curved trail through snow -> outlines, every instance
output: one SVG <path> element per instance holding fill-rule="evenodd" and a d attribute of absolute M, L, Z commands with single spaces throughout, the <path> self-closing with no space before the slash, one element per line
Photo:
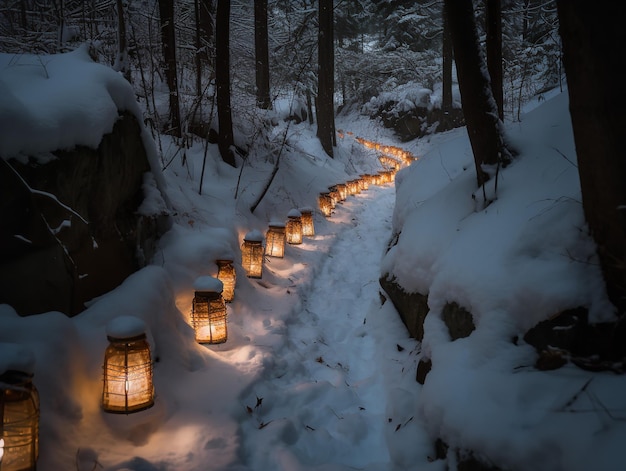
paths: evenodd
<path fill-rule="evenodd" d="M 338 226 L 333 240 L 309 286 L 298 287 L 300 302 L 286 320 L 285 339 L 265 364 L 265 371 L 241 396 L 251 420 L 243 423 L 240 440 L 247 469 L 282 471 L 370 469 L 377 471 L 407 469 L 416 452 L 419 433 L 411 429 L 415 407 L 415 370 L 417 343 L 409 337 L 390 301 L 382 305 L 379 286 L 380 262 L 389 238 L 395 193 L 392 186 L 371 188 L 339 205 L 329 222 Z M 402 449 L 400 435 L 405 434 L 414 444 L 408 449 Z M 247 434 L 255 435 L 248 441 Z"/>

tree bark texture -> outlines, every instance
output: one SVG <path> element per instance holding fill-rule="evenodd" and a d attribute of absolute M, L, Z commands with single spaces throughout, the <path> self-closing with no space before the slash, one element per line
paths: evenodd
<path fill-rule="evenodd" d="M 168 132 L 177 137 L 182 137 L 181 126 L 180 108 L 178 92 L 175 31 L 174 18 L 174 0 L 158 0 L 160 18 L 162 49 L 164 60 L 166 80 L 169 92 L 169 127 Z"/>
<path fill-rule="evenodd" d="M 472 0 L 445 0 L 444 4 L 451 35 L 464 116 L 476 166 L 477 182 L 479 187 L 489 180 L 490 176 L 485 166 L 495 168 L 499 165 L 505 164 L 510 160 L 511 156 L 504 143 L 503 132 L 485 63 L 480 47 L 473 8 Z"/>
<path fill-rule="evenodd" d="M 325 152 L 333 158 L 334 126 L 334 67 L 333 14 L 333 4 L 332 0 L 319 0 L 319 7 L 318 62 L 318 93 L 316 111 L 317 109 L 317 136 Z"/>
<path fill-rule="evenodd" d="M 236 168 L 236 162 L 233 148 L 234 144 L 230 89 L 230 43 L 229 39 L 230 29 L 230 0 L 218 0 L 217 4 L 216 19 L 216 73 L 218 120 L 219 131 L 218 136 L 218 147 L 223 161 Z"/>
<path fill-rule="evenodd" d="M 486 0 L 486 49 L 488 70 L 490 75 L 492 92 L 497 105 L 499 119 L 504 120 L 503 101 L 503 82 L 502 59 L 502 28 L 501 5 L 501 0 Z"/>
<path fill-rule="evenodd" d="M 452 76 L 453 54 L 452 45 L 449 28 L 444 8 L 443 15 L 443 28 L 442 51 L 442 114 L 445 121 L 443 129 L 449 129 L 449 125 L 448 121 L 449 115 L 452 109 Z"/>
<path fill-rule="evenodd" d="M 268 0 L 255 0 L 254 5 L 255 31 L 255 49 L 256 71 L 256 89 L 257 107 L 264 109 L 271 109 L 270 90 L 270 77 L 269 62 L 268 39 Z"/>
<path fill-rule="evenodd" d="M 624 130 L 626 126 L 626 92 L 624 88 L 622 67 L 626 59 L 622 45 L 626 44 L 626 31 L 623 27 L 623 20 L 626 16 L 626 3 L 606 0 L 591 8 L 587 2 L 580 0 L 557 0 L 557 6 L 563 50 L 563 60 L 568 82 L 569 106 L 573 129 L 580 177 L 584 213 L 591 233 L 597 245 L 600 262 L 606 283 L 608 296 L 622 315 L 626 312 L 626 153 L 624 145 Z"/>

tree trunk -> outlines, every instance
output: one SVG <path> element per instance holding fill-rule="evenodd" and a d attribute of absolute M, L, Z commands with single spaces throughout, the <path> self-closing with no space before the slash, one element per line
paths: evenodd
<path fill-rule="evenodd" d="M 198 27 L 200 34 L 200 45 L 199 56 L 203 65 L 211 65 L 213 57 L 212 44 L 214 31 L 213 22 L 214 4 L 213 0 L 196 0 L 198 3 Z"/>
<path fill-rule="evenodd" d="M 255 29 L 255 48 L 256 70 L 256 87 L 257 107 L 264 109 L 271 109 L 270 90 L 270 77 L 269 62 L 268 39 L 268 21 L 267 0 L 255 0 L 254 5 Z"/>
<path fill-rule="evenodd" d="M 442 130 L 446 130 L 451 129 L 452 126 L 450 114 L 452 110 L 452 76 L 453 54 L 452 45 L 449 28 L 444 8 L 443 16 L 442 61 Z"/>
<path fill-rule="evenodd" d="M 216 19 L 216 73 L 218 120 L 219 131 L 218 136 L 218 147 L 223 161 L 236 168 L 236 162 L 233 148 L 234 142 L 231 108 L 230 85 L 230 60 L 229 56 L 230 52 L 229 44 L 230 8 L 230 0 L 218 0 L 217 4 Z"/>
<path fill-rule="evenodd" d="M 502 59 L 502 29 L 501 6 L 501 0 L 486 0 L 486 42 L 487 64 L 491 82 L 492 92 L 496 102 L 500 120 L 504 120 L 503 101 L 503 82 Z"/>
<path fill-rule="evenodd" d="M 477 176 L 477 182 L 479 187 L 488 181 L 501 165 L 505 165 L 511 160 L 511 154 L 504 142 L 504 136 L 495 101 L 493 97 L 484 59 L 481 53 L 472 3 L 472 0 L 445 0 L 444 4 L 451 35 L 464 116 L 474 158 Z"/>
<path fill-rule="evenodd" d="M 181 127 L 180 106 L 179 102 L 177 72 L 175 31 L 174 18 L 174 0 L 158 0 L 160 18 L 162 49 L 164 59 L 166 80 L 169 92 L 169 120 L 167 132 L 177 137 L 182 137 Z"/>
<path fill-rule="evenodd" d="M 317 109 L 317 136 L 325 152 L 333 158 L 334 126 L 334 75 L 333 4 L 332 0 L 319 0 L 319 7 L 318 62 L 318 93 L 316 111 Z"/>
<path fill-rule="evenodd" d="M 621 67 L 626 59 L 623 49 L 615 46 L 626 44 L 626 31 L 621 24 L 626 16 L 626 4 L 622 2 L 605 1 L 591 9 L 588 3 L 580 0 L 557 0 L 557 7 L 563 51 L 563 61 L 567 77 L 571 116 L 579 170 L 584 213 L 591 233 L 596 242 L 601 266 L 605 278 L 608 296 L 622 316 L 626 311 L 626 158 L 623 136 L 626 125 L 626 94 L 623 84 Z"/>
<path fill-rule="evenodd" d="M 128 63 L 128 55 L 127 40 L 125 16 L 123 0 L 117 0 L 116 3 L 118 19 L 118 48 L 115 63 L 113 68 L 125 77 L 127 81 L 131 82 L 130 69 Z"/>

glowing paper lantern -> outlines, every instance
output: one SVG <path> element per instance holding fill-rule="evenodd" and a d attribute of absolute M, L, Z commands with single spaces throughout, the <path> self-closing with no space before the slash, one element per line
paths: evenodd
<path fill-rule="evenodd" d="M 204 276 L 196 279 L 194 286 L 195 292 L 192 307 L 191 323 L 194 328 L 197 342 L 203 344 L 217 344 L 226 342 L 227 338 L 227 312 L 224 300 L 222 296 L 223 286 L 222 282 L 218 279 L 210 276 Z"/>
<path fill-rule="evenodd" d="M 284 258 L 284 250 L 286 237 L 285 236 L 285 223 L 281 222 L 270 222 L 266 236 L 265 254 L 273 257 Z"/>
<path fill-rule="evenodd" d="M 302 243 L 302 213 L 296 209 L 292 209 L 287 215 L 287 223 L 285 226 L 285 235 L 288 244 L 297 245 Z"/>
<path fill-rule="evenodd" d="M 347 197 L 348 196 L 348 192 L 347 185 L 343 183 L 341 183 L 336 185 L 338 192 L 339 190 L 340 197 L 340 201 L 344 201 Z"/>
<path fill-rule="evenodd" d="M 313 213 L 313 209 L 309 207 L 299 208 L 300 214 L 301 212 L 302 232 L 303 236 L 311 237 L 315 235 Z"/>
<path fill-rule="evenodd" d="M 318 203 L 320 210 L 325 217 L 330 217 L 332 214 L 332 204 L 330 196 L 328 192 L 324 192 L 319 195 L 318 199 Z"/>
<path fill-rule="evenodd" d="M 218 268 L 217 278 L 223 283 L 223 289 L 222 296 L 225 302 L 232 302 L 234 298 L 236 282 L 236 272 L 233 264 L 233 260 L 224 258 L 216 260 Z"/>
<path fill-rule="evenodd" d="M 246 273 L 248 278 L 262 278 L 263 260 L 264 251 L 263 244 L 263 236 L 259 230 L 252 230 L 246 234 L 241 248 L 242 252 L 242 265 Z"/>
<path fill-rule="evenodd" d="M 32 374 L 15 370 L 9 370 L 0 375 L 0 470 L 6 470 L 27 471 L 36 469 L 36 463 L 38 456 L 39 421 L 39 398 L 37 390 L 32 383 Z"/>
<path fill-rule="evenodd" d="M 149 343 L 146 338 L 144 322 L 139 318 L 131 316 L 121 316 L 110 321 L 106 328 L 109 345 L 105 351 L 104 364 L 104 374 L 102 404 L 103 409 L 108 412 L 119 413 L 130 413 L 140 411 L 151 407 L 154 403 L 153 370 Z"/>

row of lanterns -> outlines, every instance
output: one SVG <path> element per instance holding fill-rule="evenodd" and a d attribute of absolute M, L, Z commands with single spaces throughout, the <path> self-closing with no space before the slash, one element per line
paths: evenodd
<path fill-rule="evenodd" d="M 373 141 L 370 141 L 360 137 L 355 138 L 355 140 L 367 148 L 375 150 L 379 152 L 388 156 L 396 157 L 402 163 L 405 165 L 410 165 L 410 163 L 418 159 L 413 154 L 399 147 L 395 146 L 384 145 Z M 398 162 L 397 160 L 393 159 L 394 162 Z"/>
<path fill-rule="evenodd" d="M 102 407 L 106 412 L 127 414 L 147 409 L 154 405 L 155 393 L 153 383 L 153 363 L 143 321 L 136 317 L 122 316 L 112 320 L 107 326 L 107 337 L 109 344 L 104 352 Z M 0 374 L 0 471 L 20 471 L 35 470 L 38 456 L 39 424 L 39 396 L 30 373 L 10 370 Z M 227 341 L 227 315 L 226 304 L 234 299 L 236 276 L 232 258 L 216 259 L 217 277 L 201 276 L 194 283 L 194 297 L 192 303 L 191 324 L 195 332 L 196 341 L 203 344 L 218 344 Z M 258 230 L 249 231 L 244 238 L 241 248 L 242 266 L 249 278 L 262 278 L 264 256 L 283 258 L 286 243 L 294 245 L 303 243 L 303 237 L 315 236 L 312 207 L 289 210 L 286 222 L 270 222 L 265 236 Z M 328 192 L 320 194 L 319 205 L 323 214 L 329 217 L 337 203 L 368 189 L 370 185 L 379 185 L 392 182 L 396 171 L 395 167 L 372 175 L 365 174 L 356 179 L 330 187 Z"/>
<path fill-rule="evenodd" d="M 346 200 L 348 196 L 356 195 L 363 191 L 367 190 L 372 185 L 381 185 L 393 182 L 397 170 L 395 166 L 391 168 L 379 171 L 377 174 L 363 174 L 358 178 L 350 180 L 344 183 L 337 184 L 330 187 L 327 192 L 320 193 L 318 199 L 318 203 L 320 210 L 325 217 L 330 217 L 337 204 Z"/>
<path fill-rule="evenodd" d="M 226 304 L 233 300 L 236 281 L 236 274 L 232 259 L 220 259 L 216 261 L 218 268 L 217 278 L 210 276 L 199 277 L 194 284 L 194 296 L 192 304 L 191 324 L 194 329 L 197 341 L 202 344 L 219 344 L 227 341 L 227 313 Z M 269 223 L 265 238 L 259 230 L 252 230 L 245 235 L 241 249 L 242 266 L 248 278 L 262 278 L 264 256 L 283 258 L 286 243 L 294 245 L 301 244 L 304 236 L 314 236 L 313 209 L 307 207 L 289 210 L 286 222 L 273 221 Z"/>
<path fill-rule="evenodd" d="M 274 221 L 270 222 L 264 238 L 260 231 L 254 230 L 246 234 L 241 248 L 242 258 L 242 265 L 248 277 L 253 278 L 262 278 L 264 256 L 284 258 L 285 244 L 298 245 L 302 243 L 304 237 L 311 237 L 315 235 L 313 209 L 309 207 L 297 209 L 292 209 L 288 212 L 286 222 Z"/>

